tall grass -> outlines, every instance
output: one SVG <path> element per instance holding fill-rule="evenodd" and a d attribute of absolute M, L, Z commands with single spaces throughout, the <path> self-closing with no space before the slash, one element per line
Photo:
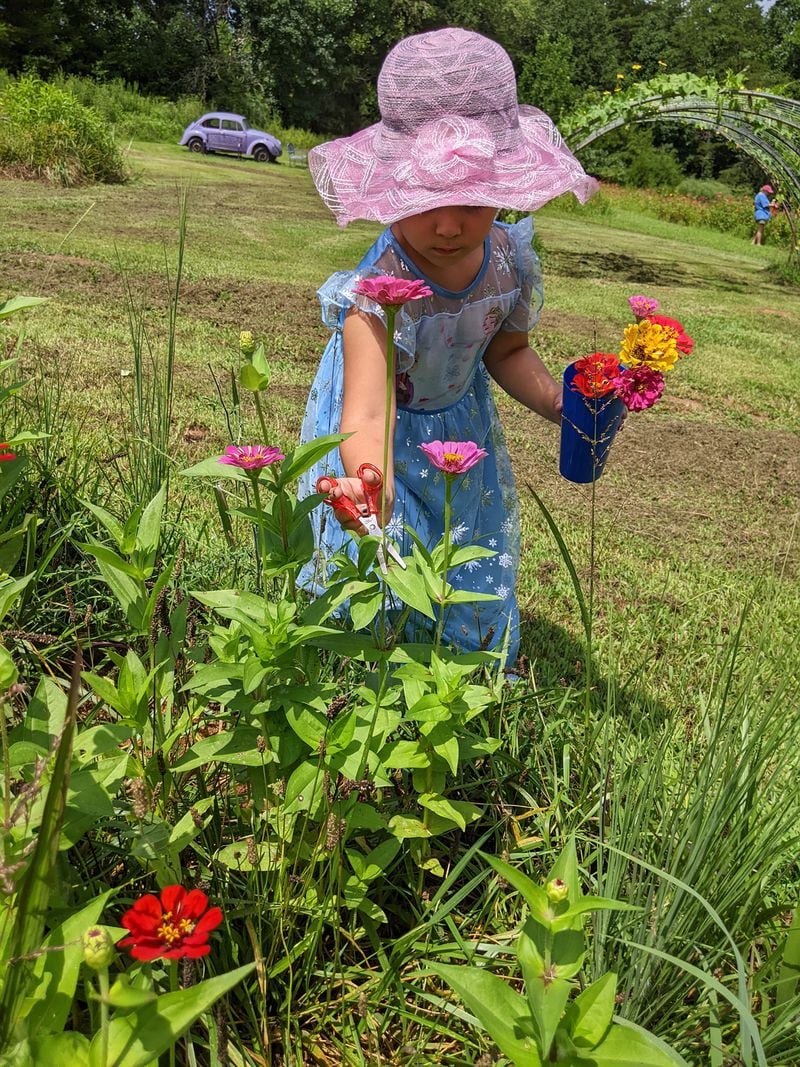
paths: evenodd
<path fill-rule="evenodd" d="M 95 111 L 81 104 L 72 93 L 48 84 L 33 76 L 25 76 L 15 81 L 8 81 L 0 96 L 0 167 L 24 177 L 41 177 L 71 186 L 92 182 L 124 182 L 127 177 L 126 166 L 111 129 Z"/>
<path fill-rule="evenodd" d="M 210 108 L 199 96 L 185 95 L 173 100 L 141 93 L 136 85 L 128 84 L 121 79 L 99 82 L 86 77 L 58 75 L 53 80 L 53 84 L 69 92 L 84 105 L 92 108 L 108 123 L 113 126 L 118 137 L 146 141 L 174 141 L 179 139 L 185 127 Z"/>
<path fill-rule="evenodd" d="M 184 259 L 188 192 L 185 186 L 179 194 L 178 233 L 176 261 L 173 271 L 165 254 L 165 275 L 168 293 L 166 335 L 162 343 L 151 331 L 146 314 L 148 295 L 146 287 L 137 298 L 128 277 L 123 272 L 134 368 L 131 389 L 128 396 L 128 430 L 121 457 L 126 463 L 116 463 L 120 483 L 128 499 L 134 502 L 152 500 L 162 485 L 168 483 L 172 465 L 170 450 L 174 389 L 174 372 L 176 356 L 176 329 Z"/>

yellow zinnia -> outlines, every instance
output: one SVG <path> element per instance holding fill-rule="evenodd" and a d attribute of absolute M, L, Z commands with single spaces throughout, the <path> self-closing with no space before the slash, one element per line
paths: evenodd
<path fill-rule="evenodd" d="M 677 349 L 675 332 L 646 320 L 625 327 L 622 346 L 619 356 L 620 362 L 632 367 L 646 365 L 654 370 L 663 372 L 671 369 L 680 357 Z"/>

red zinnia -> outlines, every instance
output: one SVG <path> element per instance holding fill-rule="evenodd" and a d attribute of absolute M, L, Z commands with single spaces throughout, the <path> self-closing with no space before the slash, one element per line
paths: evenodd
<path fill-rule="evenodd" d="M 209 934 L 221 924 L 223 916 L 220 907 L 208 908 L 208 898 L 199 888 L 188 891 L 180 885 L 164 887 L 159 897 L 148 894 L 138 899 L 122 918 L 121 923 L 131 934 L 118 943 L 120 947 L 130 947 L 133 958 L 148 961 L 158 958 L 177 959 L 184 957 L 198 958 L 209 954 L 211 946 L 207 943 Z"/>
<path fill-rule="evenodd" d="M 687 355 L 692 353 L 693 347 L 693 339 L 685 333 L 682 324 L 677 320 L 664 316 L 651 314 L 647 316 L 648 320 L 661 326 L 666 329 L 673 330 L 676 336 L 676 347 L 682 353 Z"/>
<path fill-rule="evenodd" d="M 6 450 L 10 448 L 9 444 L 0 442 L 0 461 L 9 461 L 14 460 L 17 458 L 15 453 Z"/>
<path fill-rule="evenodd" d="M 596 352 L 574 362 L 576 370 L 572 383 L 572 389 L 591 399 L 601 397 L 612 391 L 614 387 L 613 380 L 620 372 L 619 358 L 615 355 L 600 352 Z"/>

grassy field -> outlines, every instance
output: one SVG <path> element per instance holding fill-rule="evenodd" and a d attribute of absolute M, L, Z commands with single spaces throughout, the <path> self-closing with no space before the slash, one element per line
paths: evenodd
<path fill-rule="evenodd" d="M 291 447 L 297 438 L 306 394 L 326 337 L 314 291 L 332 271 L 353 267 L 378 230 L 364 223 L 339 231 L 317 197 L 306 168 L 190 155 L 176 146 L 133 144 L 128 151 L 137 176 L 129 186 L 70 189 L 1 180 L 3 293 L 49 297 L 27 317 L 20 377 L 29 378 L 19 424 L 52 435 L 29 450 L 24 511 L 40 511 L 37 584 L 26 606 L 25 630 L 5 630 L 0 641 L 15 640 L 26 687 L 64 672 L 78 634 L 98 693 L 82 702 L 72 804 L 97 794 L 85 732 L 98 723 L 120 728 L 106 758 L 142 782 L 110 780 L 99 816 L 69 851 L 65 875 L 42 870 L 42 884 L 60 881 L 74 904 L 112 891 L 112 923 L 130 896 L 168 878 L 206 886 L 228 917 L 207 964 L 218 975 L 254 957 L 259 971 L 228 1003 L 231 1056 L 210 1054 L 220 1014 L 193 1031 L 204 1062 L 293 1067 L 302 1063 L 459 1067 L 493 1061 L 488 1040 L 420 969 L 422 962 L 503 957 L 521 915 L 507 881 L 487 877 L 479 847 L 541 875 L 574 833 L 589 888 L 634 905 L 633 911 L 595 915 L 585 977 L 619 973 L 618 1011 L 673 1043 L 694 1067 L 756 1062 L 741 1034 L 746 1021 L 763 1036 L 757 1063 L 796 1067 L 798 1004 L 786 928 L 797 905 L 798 791 L 800 402 L 798 293 L 775 284 L 776 249 L 643 216 L 619 194 L 579 209 L 572 201 L 552 205 L 535 219 L 544 259 L 546 306 L 533 341 L 555 376 L 580 353 L 617 349 L 632 292 L 655 296 L 695 339 L 695 350 L 670 376 L 667 395 L 652 412 L 629 417 L 596 490 L 560 478 L 556 429 L 499 396 L 522 503 L 523 539 L 519 592 L 532 685 L 495 685 L 484 715 L 450 721 L 461 763 L 421 775 L 401 757 L 392 789 L 361 782 L 379 712 L 418 698 L 357 658 L 359 639 L 337 633 L 346 654 L 281 643 L 262 614 L 253 645 L 204 609 L 226 587 L 257 588 L 249 521 L 238 518 L 230 546 L 222 537 L 209 486 L 177 476 L 181 468 L 221 452 L 244 419 L 243 442 L 263 438 L 248 396 L 239 414 L 229 401 L 242 328 L 264 341 L 273 372 L 267 407 L 268 444 Z M 162 455 L 174 471 L 157 564 L 172 593 L 154 600 L 147 624 L 123 619 L 92 565 L 95 503 L 124 518 L 161 483 L 147 433 L 132 418 L 141 359 L 157 380 L 174 354 L 173 417 Z M 385 828 L 385 814 L 422 812 L 422 789 L 475 805 L 478 823 L 442 829 L 430 852 Z M 132 685 L 116 654 L 126 649 L 143 672 L 153 668 L 133 711 L 116 712 L 108 679 Z M 370 861 L 370 898 L 384 918 L 346 898 L 369 856 L 388 845 L 395 860 Z M 169 311 L 186 197 L 185 254 L 172 351 Z M 590 602 L 594 643 L 588 650 L 566 553 Z M 469 754 L 471 721 L 502 744 L 487 760 Z M 207 746 L 224 726 L 234 750 L 218 761 Z M 363 731 L 344 764 L 340 722 Z M 326 796 L 312 814 L 306 775 L 309 768 Z M 538 494 L 561 531 L 563 554 L 534 495 Z M 155 575 L 132 568 L 148 601 Z M 11 716 L 42 715 L 20 695 Z M 275 826 L 287 848 L 272 856 Z M 91 1033 L 77 1007 L 71 1025 Z M 411 733 L 416 710 L 397 734 Z M 321 719 L 321 738 L 306 728 Z"/>
<path fill-rule="evenodd" d="M 626 683 L 656 701 L 679 702 L 708 685 L 708 667 L 747 606 L 746 640 L 762 690 L 770 695 L 779 679 L 793 688 L 798 683 L 800 438 L 800 314 L 796 292 L 772 283 L 770 267 L 778 253 L 727 235 L 670 224 L 626 211 L 616 202 L 602 211 L 556 203 L 535 219 L 544 250 L 546 305 L 533 342 L 555 375 L 569 359 L 597 348 L 614 351 L 627 317 L 626 297 L 636 291 L 655 296 L 695 339 L 695 352 L 670 377 L 667 394 L 655 411 L 629 419 L 596 492 L 596 636 L 601 657 L 618 666 Z M 0 243 L 5 292 L 49 296 L 50 302 L 29 318 L 25 369 L 43 381 L 60 377 L 71 419 L 82 439 L 109 456 L 126 415 L 132 356 L 125 291 L 145 310 L 155 356 L 165 344 L 166 269 L 175 270 L 179 187 L 189 188 L 187 243 L 177 333 L 173 458 L 177 468 L 221 450 L 228 439 L 215 385 L 238 360 L 238 330 L 251 328 L 265 343 L 275 373 L 268 416 L 275 444 L 290 444 L 297 435 L 305 395 L 325 339 L 314 290 L 332 271 L 353 266 L 378 230 L 360 223 L 340 231 L 316 195 L 306 168 L 191 155 L 173 146 L 132 143 L 129 152 L 136 176 L 131 185 L 66 190 L 9 180 L 0 183 L 4 222 Z M 589 579 L 591 490 L 564 482 L 557 473 L 558 439 L 554 429 L 503 397 L 500 403 L 522 499 L 524 528 L 519 592 L 525 625 L 523 644 L 538 679 L 550 683 L 582 672 L 579 618 L 570 582 L 528 486 L 538 491 L 559 524 L 585 585 Z"/>

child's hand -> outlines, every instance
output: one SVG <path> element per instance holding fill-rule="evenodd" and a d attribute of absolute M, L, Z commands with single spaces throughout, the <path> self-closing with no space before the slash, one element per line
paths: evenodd
<path fill-rule="evenodd" d="M 362 483 L 360 478 L 345 477 L 337 478 L 337 485 L 332 488 L 329 480 L 323 477 L 318 481 L 318 492 L 327 493 L 333 500 L 345 496 L 352 500 L 364 514 L 368 513 Z M 366 530 L 361 523 L 350 517 L 345 512 L 333 511 L 336 517 L 342 527 L 361 536 L 365 534 Z M 381 525 L 385 526 L 391 516 L 394 503 L 394 494 L 389 486 L 385 486 L 384 515 Z M 369 471 L 365 471 L 365 479 L 368 484 L 375 484 L 375 476 Z"/>

